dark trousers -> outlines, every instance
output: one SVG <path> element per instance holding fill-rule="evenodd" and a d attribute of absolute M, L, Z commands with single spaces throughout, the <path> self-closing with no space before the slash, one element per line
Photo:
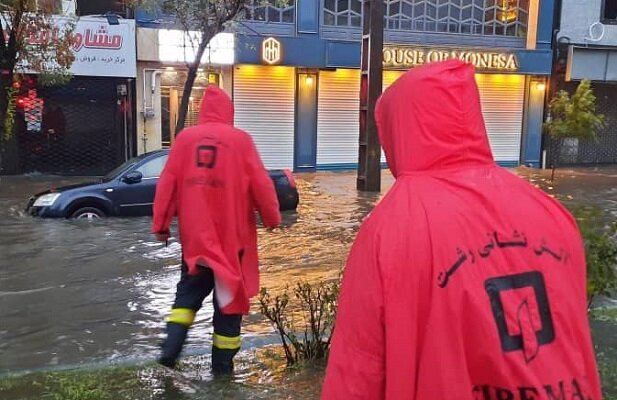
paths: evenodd
<path fill-rule="evenodd" d="M 167 338 L 163 344 L 161 362 L 166 365 L 171 366 L 175 364 L 183 348 L 189 329 L 193 323 L 195 314 L 202 306 L 204 300 L 214 289 L 214 275 L 212 269 L 200 267 L 198 275 L 189 275 L 187 265 L 183 261 L 180 280 L 177 286 L 176 296 L 171 314 L 167 320 Z M 229 374 L 233 372 L 233 359 L 240 348 L 240 339 L 242 315 L 229 315 L 221 314 L 215 295 L 213 299 L 214 311 L 213 325 L 214 329 L 212 353 L 212 369 L 215 374 Z"/>

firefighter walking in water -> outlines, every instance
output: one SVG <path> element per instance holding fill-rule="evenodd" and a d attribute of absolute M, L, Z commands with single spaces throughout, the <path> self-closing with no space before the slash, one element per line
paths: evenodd
<path fill-rule="evenodd" d="M 206 88 L 199 117 L 199 125 L 183 130 L 174 143 L 156 190 L 152 231 L 161 242 L 170 238 L 170 225 L 174 216 L 178 217 L 179 235 L 183 251 L 182 273 L 171 313 L 167 320 L 167 335 L 159 362 L 168 367 L 175 366 L 196 313 L 200 309 L 205 298 L 213 291 L 214 315 L 213 321 L 214 329 L 212 353 L 212 367 L 214 375 L 224 375 L 233 373 L 233 359 L 241 346 L 240 332 L 242 315 L 249 312 L 249 300 L 258 293 L 259 285 L 256 221 L 255 210 L 259 212 L 265 227 L 274 228 L 280 224 L 281 218 L 275 188 L 249 135 L 233 126 L 233 105 L 228 95 L 219 88 L 211 85 Z"/>

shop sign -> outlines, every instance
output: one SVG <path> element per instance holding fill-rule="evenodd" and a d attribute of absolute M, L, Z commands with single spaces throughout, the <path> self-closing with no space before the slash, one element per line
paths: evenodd
<path fill-rule="evenodd" d="M 87 18 L 81 17 L 77 23 L 74 35 L 74 42 L 75 60 L 69 71 L 75 75 L 117 77 L 136 77 L 136 55 L 135 24 L 134 20 L 120 20 L 120 25 L 108 25 L 106 18 Z"/>
<path fill-rule="evenodd" d="M 399 46 L 385 45 L 383 52 L 383 65 L 385 69 L 409 69 L 413 67 L 429 63 L 443 61 L 450 59 L 459 59 L 475 66 L 477 70 L 488 70 L 510 72 L 519 70 L 519 62 L 517 56 L 512 53 L 494 51 L 459 49 L 443 49 L 422 47 L 406 46 Z"/>
<path fill-rule="evenodd" d="M 274 38 L 270 37 L 265 39 L 262 43 L 262 60 L 267 64 L 272 65 L 280 63 L 282 59 L 282 47 L 281 42 Z"/>
<path fill-rule="evenodd" d="M 136 77 L 136 69 L 135 21 L 131 20 L 120 20 L 118 25 L 110 25 L 105 18 L 82 17 L 77 21 L 73 34 L 73 43 L 72 47 L 75 59 L 69 70 L 70 74 L 85 76 L 121 77 Z M 55 17 L 53 22 L 55 26 L 48 31 L 44 30 L 33 32 L 26 38 L 26 43 L 34 45 L 41 44 L 46 45 L 58 40 L 59 33 L 73 20 L 63 17 Z M 24 71 L 28 71 L 28 65 L 19 65 Z M 4 30 L 6 36 L 8 30 Z"/>

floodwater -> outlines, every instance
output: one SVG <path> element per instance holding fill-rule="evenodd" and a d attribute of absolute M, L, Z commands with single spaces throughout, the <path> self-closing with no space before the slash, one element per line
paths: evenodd
<path fill-rule="evenodd" d="M 180 245 L 173 239 L 168 247 L 155 241 L 149 233 L 150 218 L 100 220 L 96 222 L 34 219 L 24 215 L 23 208 L 30 195 L 43 189 L 81 180 L 38 176 L 0 178 L 0 374 L 83 365 L 98 365 L 110 362 L 131 363 L 155 359 L 164 333 L 164 318 L 171 306 L 179 273 Z M 351 173 L 317 173 L 297 176 L 302 198 L 298 212 L 285 214 L 283 227 L 272 232 L 260 231 L 260 248 L 262 264 L 262 286 L 277 289 L 300 279 L 321 280 L 337 276 L 361 221 L 379 199 L 380 194 L 360 194 L 355 189 L 355 175 Z M 517 172 L 567 202 L 591 204 L 617 214 L 617 169 L 560 171 L 556 183 L 547 183 L 545 171 L 521 169 Z M 208 300 L 197 318 L 186 349 L 186 355 L 209 355 L 212 309 Z M 249 350 L 277 342 L 277 338 L 253 307 L 253 313 L 247 317 L 244 326 L 244 348 Z M 384 192 L 393 180 L 384 172 Z"/>
<path fill-rule="evenodd" d="M 179 273 L 180 245 L 172 239 L 168 247 L 155 241 L 150 232 L 150 218 L 117 219 L 112 218 L 94 222 L 34 219 L 23 214 L 23 208 L 29 195 L 52 186 L 57 186 L 81 180 L 34 176 L 0 178 L 0 373 L 112 361 L 121 363 L 155 359 L 164 333 L 164 319 L 172 304 Z M 273 232 L 260 231 L 260 249 L 262 256 L 262 285 L 277 289 L 300 279 L 320 280 L 336 276 L 344 262 L 348 248 L 361 221 L 377 200 L 379 195 L 359 195 L 354 188 L 354 175 L 347 173 L 322 173 L 300 176 L 298 180 L 302 198 L 298 213 L 285 213 L 283 226 Z M 212 307 L 209 298 L 198 315 L 185 354 L 208 354 L 210 346 Z M 248 316 L 244 325 L 244 349 L 277 342 L 269 327 L 256 312 Z"/>

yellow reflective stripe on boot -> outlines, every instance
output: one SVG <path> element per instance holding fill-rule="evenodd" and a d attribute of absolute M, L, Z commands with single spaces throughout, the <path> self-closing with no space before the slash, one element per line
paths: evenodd
<path fill-rule="evenodd" d="M 169 322 L 178 324 L 183 325 L 189 327 L 193 324 L 195 317 L 195 311 L 191 309 L 187 308 L 174 308 L 171 312 L 166 321 Z"/>
<path fill-rule="evenodd" d="M 219 349 L 226 350 L 235 350 L 240 349 L 241 345 L 241 336 L 231 337 L 224 336 L 214 333 L 213 336 L 213 346 Z"/>

